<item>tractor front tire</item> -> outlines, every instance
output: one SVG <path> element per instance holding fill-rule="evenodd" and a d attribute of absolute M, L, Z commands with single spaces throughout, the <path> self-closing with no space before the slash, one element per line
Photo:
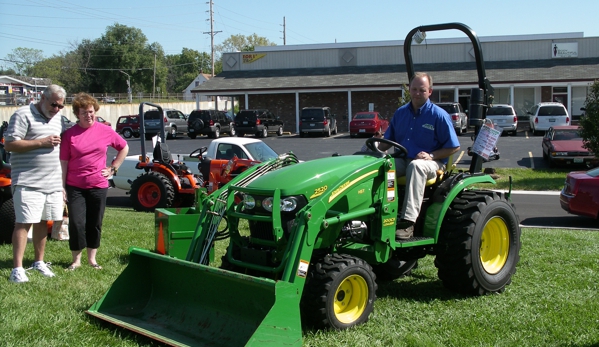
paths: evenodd
<path fill-rule="evenodd" d="M 12 197 L 9 198 L 0 203 L 0 220 L 2 221 L 0 224 L 0 244 L 12 244 L 12 236 L 15 225 L 15 220 L 14 203 Z"/>
<path fill-rule="evenodd" d="M 472 295 L 484 295 L 490 293 L 499 293 L 503 292 L 515 273 L 521 246 L 521 232 L 514 205 L 506 199 L 504 194 L 491 191 L 482 191 L 471 190 L 460 192 L 451 204 L 446 214 L 439 240 L 440 249 L 435 260 L 435 265 L 438 269 L 438 275 L 446 288 L 462 293 Z"/>
<path fill-rule="evenodd" d="M 359 258 L 344 254 L 332 254 L 326 256 L 318 262 L 311 265 L 301 303 L 302 317 L 306 325 L 313 325 L 318 328 L 346 329 L 366 322 L 374 308 L 377 287 L 376 276 L 369 264 Z"/>
<path fill-rule="evenodd" d="M 158 172 L 151 171 L 142 174 L 136 178 L 131 185 L 130 199 L 134 210 L 141 211 L 152 212 L 156 208 L 167 208 L 172 207 L 175 196 L 174 186 L 170 180 L 163 174 Z"/>

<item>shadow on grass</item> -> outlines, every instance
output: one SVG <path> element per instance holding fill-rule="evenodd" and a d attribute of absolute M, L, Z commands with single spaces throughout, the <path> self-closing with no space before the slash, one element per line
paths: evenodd
<path fill-rule="evenodd" d="M 443 301 L 469 298 L 469 296 L 454 292 L 444 287 L 442 281 L 435 277 L 430 277 L 415 271 L 412 275 L 406 276 L 394 281 L 378 282 L 377 298 L 382 298 L 387 297 L 391 298 L 412 300 L 420 302 Z"/>

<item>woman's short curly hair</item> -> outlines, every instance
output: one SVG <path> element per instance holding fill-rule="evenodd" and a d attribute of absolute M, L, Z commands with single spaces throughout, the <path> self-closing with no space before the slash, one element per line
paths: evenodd
<path fill-rule="evenodd" d="M 92 96 L 86 93 L 81 92 L 77 94 L 73 97 L 72 106 L 73 111 L 75 115 L 78 115 L 80 109 L 86 109 L 92 106 L 96 112 L 101 108 L 97 100 Z"/>

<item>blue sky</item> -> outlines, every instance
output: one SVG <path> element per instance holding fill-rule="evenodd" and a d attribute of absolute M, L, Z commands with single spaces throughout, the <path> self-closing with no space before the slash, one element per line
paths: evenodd
<path fill-rule="evenodd" d="M 239 0 L 213 0 L 215 45 L 234 34 L 250 35 L 255 33 L 283 46 L 283 18 L 285 17 L 286 45 L 344 42 L 403 40 L 411 29 L 420 25 L 460 22 L 469 26 L 480 36 L 583 32 L 586 37 L 599 36 L 597 17 L 599 6 L 595 0 L 544 1 L 508 0 L 490 2 L 484 1 L 438 0 L 420 1 L 376 0 L 366 1 L 346 0 L 342 1 L 310 0 L 293 1 Z M 96 1 L 66 0 L 0 0 L 0 59 L 4 59 L 14 48 L 23 47 L 43 50 L 45 58 L 70 49 L 83 39 L 97 39 L 106 31 L 106 27 L 117 23 L 141 29 L 150 42 L 159 42 L 167 54 L 179 54 L 184 47 L 210 53 L 210 43 L 209 0 L 143 0 L 110 0 Z M 429 38 L 464 37 L 458 30 L 429 33 Z M 6 63 L 0 60 L 0 67 Z"/>

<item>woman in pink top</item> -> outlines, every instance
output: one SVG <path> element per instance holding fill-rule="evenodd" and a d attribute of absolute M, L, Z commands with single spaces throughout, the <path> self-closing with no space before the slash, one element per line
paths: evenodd
<path fill-rule="evenodd" d="M 96 260 L 97 249 L 100 245 L 102 222 L 105 210 L 107 190 L 109 186 L 108 178 L 117 172 L 128 153 L 128 146 L 126 141 L 110 127 L 96 121 L 96 113 L 100 108 L 97 100 L 88 94 L 80 93 L 74 97 L 72 105 L 74 113 L 78 119 L 77 124 L 63 133 L 60 151 L 60 160 L 62 168 L 63 183 L 66 193 L 69 216 L 69 244 L 73 259 L 72 264 L 66 269 L 73 270 L 81 266 L 81 254 L 83 249 L 87 248 L 88 263 L 95 269 L 101 269 Z M 119 152 L 110 166 L 106 166 L 107 160 L 107 149 L 110 145 Z"/>

